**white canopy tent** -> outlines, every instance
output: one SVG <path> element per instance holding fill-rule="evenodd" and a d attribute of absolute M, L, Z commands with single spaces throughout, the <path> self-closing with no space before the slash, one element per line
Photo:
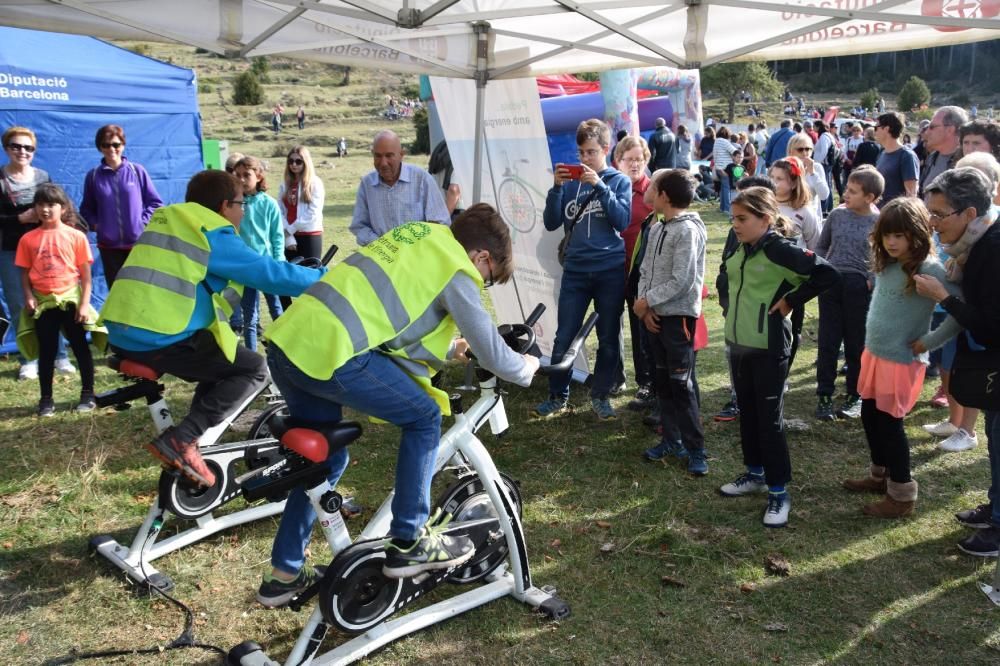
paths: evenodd
<path fill-rule="evenodd" d="M 1000 36 L 1000 0 L 794 0 L 598 0 L 587 2 L 563 0 L 170 0 L 0 0 L 0 25 L 84 34 L 103 38 L 178 41 L 232 57 L 272 55 L 476 80 L 480 93 L 489 79 L 530 77 L 548 73 L 606 70 L 666 65 L 693 69 L 728 60 L 805 58 L 897 50 L 980 41 Z M 482 119 L 482 94 L 477 97 L 476 118 Z M 473 199 L 479 201 L 479 180 L 476 176 Z"/>

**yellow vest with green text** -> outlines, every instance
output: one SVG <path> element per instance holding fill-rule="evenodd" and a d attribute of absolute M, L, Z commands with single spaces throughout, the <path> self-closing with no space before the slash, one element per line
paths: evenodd
<path fill-rule="evenodd" d="M 195 310 L 197 290 L 207 275 L 210 250 L 206 232 L 232 225 L 228 220 L 197 203 L 183 203 L 157 209 L 118 274 L 101 312 L 101 320 L 145 329 L 166 335 L 175 335 L 182 332 L 189 323 Z M 235 357 L 237 338 L 228 323 L 235 307 L 239 306 L 243 286 L 229 282 L 222 292 L 211 293 L 215 318 L 209 328 L 220 348 L 231 362 Z"/>
<path fill-rule="evenodd" d="M 450 314 L 441 318 L 434 308 L 435 301 L 457 273 L 465 273 L 482 288 L 483 279 L 469 259 L 467 252 L 454 238 L 449 228 L 438 224 L 412 222 L 393 229 L 333 268 L 295 300 L 293 304 L 264 334 L 303 372 L 316 380 L 325 380 L 351 358 L 374 349 L 393 356 L 399 364 L 437 403 L 444 414 L 451 414 L 447 394 L 431 386 L 432 373 L 444 364 L 457 328 Z M 432 329 L 417 342 L 399 350 L 388 344 L 417 322 Z"/>

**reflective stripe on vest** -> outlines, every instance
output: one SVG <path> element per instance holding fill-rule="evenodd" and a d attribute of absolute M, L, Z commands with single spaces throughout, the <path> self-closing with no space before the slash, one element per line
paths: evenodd
<path fill-rule="evenodd" d="M 430 385 L 431 372 L 443 364 L 457 329 L 452 318 L 435 306 L 438 297 L 457 273 L 465 273 L 480 287 L 483 279 L 448 228 L 438 224 L 410 223 L 392 230 L 333 268 L 309 289 L 267 330 L 265 337 L 279 347 L 302 372 L 316 380 L 326 380 L 349 359 L 374 348 L 392 356 L 406 372 L 432 396 L 445 414 L 450 413 L 447 396 Z"/>
<path fill-rule="evenodd" d="M 205 233 L 231 225 L 226 219 L 199 204 L 186 203 L 163 207 L 155 211 L 147 227 L 137 241 L 109 293 L 101 313 L 101 319 L 166 335 L 175 335 L 185 330 L 189 325 L 196 306 L 199 287 L 207 275 L 211 248 Z M 242 287 L 230 282 L 222 293 L 212 293 L 214 320 L 208 327 L 229 361 L 235 357 L 237 339 L 227 323 L 232 310 L 239 305 Z"/>

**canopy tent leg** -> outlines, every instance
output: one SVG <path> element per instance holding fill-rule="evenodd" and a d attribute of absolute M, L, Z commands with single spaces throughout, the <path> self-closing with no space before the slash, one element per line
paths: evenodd
<path fill-rule="evenodd" d="M 474 136 L 474 165 L 472 203 L 477 203 L 481 202 L 482 180 L 482 155 L 484 142 L 483 131 L 483 119 L 485 111 L 485 93 L 489 75 L 487 70 L 488 60 L 488 48 L 490 24 L 486 22 L 477 22 L 472 26 L 477 39 L 475 80 L 476 84 L 475 123 Z"/>

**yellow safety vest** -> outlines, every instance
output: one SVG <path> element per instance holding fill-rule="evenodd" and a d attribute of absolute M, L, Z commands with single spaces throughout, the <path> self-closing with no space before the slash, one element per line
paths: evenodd
<path fill-rule="evenodd" d="M 197 290 L 207 276 L 210 248 L 206 233 L 231 224 L 228 220 L 197 203 L 183 203 L 157 209 L 119 272 L 102 309 L 100 322 L 109 321 L 169 335 L 181 333 L 188 325 L 195 310 Z M 235 359 L 237 339 L 228 322 L 241 299 L 242 286 L 230 281 L 222 291 L 211 293 L 215 318 L 208 328 L 228 360 Z"/>
<path fill-rule="evenodd" d="M 421 222 L 412 222 L 393 229 L 336 266 L 304 292 L 266 332 L 265 337 L 279 348 L 303 372 L 316 380 L 325 380 L 351 358 L 374 349 L 390 355 L 437 403 L 444 414 L 451 414 L 447 395 L 431 385 L 431 374 L 444 365 L 457 328 L 451 315 L 435 311 L 434 302 L 457 273 L 467 274 L 481 288 L 483 279 L 470 260 L 466 251 L 446 226 Z M 404 347 L 395 339 L 412 327 L 428 331 L 416 342 Z"/>

